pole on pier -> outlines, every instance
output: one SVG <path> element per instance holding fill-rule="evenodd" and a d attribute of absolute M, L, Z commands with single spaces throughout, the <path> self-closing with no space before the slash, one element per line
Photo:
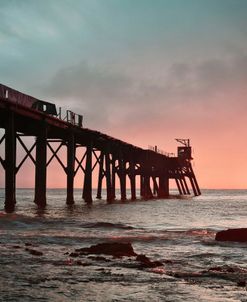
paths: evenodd
<path fill-rule="evenodd" d="M 180 174 L 180 178 L 179 176 L 178 181 L 179 181 L 182 192 L 183 195 L 186 195 L 187 194 L 184 184 L 182 176 Z"/>
<path fill-rule="evenodd" d="M 167 175 L 161 175 L 163 176 L 159 176 L 159 184 L 158 197 L 160 198 L 164 198 L 169 196 L 169 177 L 168 179 Z"/>
<path fill-rule="evenodd" d="M 194 195 L 197 196 L 201 195 L 200 189 L 199 188 L 195 177 L 194 176 L 190 176 L 189 178 L 190 180 Z"/>
<path fill-rule="evenodd" d="M 107 201 L 109 202 L 113 201 L 112 188 L 111 170 L 111 166 L 110 155 L 108 151 L 107 151 L 105 155 L 106 174 L 106 187 L 107 197 Z"/>
<path fill-rule="evenodd" d="M 133 160 L 132 159 L 129 163 L 129 172 L 130 170 L 129 174 L 131 190 L 131 201 L 136 200 L 136 181 L 135 168 L 135 164 Z"/>
<path fill-rule="evenodd" d="M 185 178 L 183 174 L 182 178 L 185 188 L 186 194 L 189 195 L 190 195 L 190 192 Z"/>
<path fill-rule="evenodd" d="M 144 190 L 145 192 L 144 185 L 144 177 L 141 173 L 140 176 L 140 196 L 143 197 L 144 197 Z"/>
<path fill-rule="evenodd" d="M 197 192 L 193 179 L 193 177 L 189 176 L 191 177 L 189 177 L 192 189 L 195 196 L 199 195 L 197 193 Z"/>
<path fill-rule="evenodd" d="M 197 196 L 201 195 L 201 192 L 196 178 L 194 174 L 194 177 L 193 178 L 197 192 Z"/>
<path fill-rule="evenodd" d="M 155 176 L 152 177 L 153 183 L 153 193 L 156 197 L 158 195 L 158 191 L 159 189 L 156 178 Z"/>
<path fill-rule="evenodd" d="M 46 127 L 43 123 L 40 127 L 38 135 L 36 139 L 36 154 L 35 175 L 35 194 L 34 201 L 40 208 L 44 208 L 46 205 L 46 172 L 47 150 L 47 146 L 46 142 L 47 136 L 47 131 Z"/>
<path fill-rule="evenodd" d="M 111 181 L 112 191 L 111 193 L 113 201 L 116 197 L 116 159 L 114 153 L 112 156 L 112 162 L 111 160 L 112 166 L 112 175 L 111 173 L 112 178 Z"/>
<path fill-rule="evenodd" d="M 99 159 L 99 166 L 98 181 L 97 194 L 96 198 L 99 199 L 103 198 L 102 197 L 102 182 L 104 175 L 104 168 L 103 170 L 104 162 L 104 153 L 105 152 L 101 151 Z"/>
<path fill-rule="evenodd" d="M 14 115 L 11 111 L 7 120 L 7 121 L 5 133 L 5 159 L 4 163 L 5 173 L 5 208 L 6 212 L 13 212 L 15 207 L 16 199 L 16 136 L 14 120 Z"/>
<path fill-rule="evenodd" d="M 84 199 L 86 203 L 92 203 L 92 144 L 90 144 L 87 146 L 86 155 L 86 163 L 84 179 L 83 194 L 83 199 Z"/>
<path fill-rule="evenodd" d="M 201 192 L 195 176 L 194 172 L 192 168 L 191 163 L 190 163 L 188 167 L 189 173 L 188 177 L 189 177 L 193 191 L 195 196 L 197 196 L 201 195 Z"/>
<path fill-rule="evenodd" d="M 121 156 L 119 160 L 119 172 L 120 188 L 121 196 L 121 200 L 124 201 L 126 200 L 126 164 L 125 160 Z"/>
<path fill-rule="evenodd" d="M 144 197 L 145 199 L 149 199 L 153 198 L 153 196 L 150 184 L 150 177 L 147 173 L 144 177 Z"/>
<path fill-rule="evenodd" d="M 67 196 L 66 203 L 69 205 L 74 204 L 74 197 L 73 193 L 74 189 L 74 176 L 75 156 L 75 142 L 73 133 L 72 132 L 68 134 L 67 149 L 67 166 L 66 170 L 67 178 Z"/>
<path fill-rule="evenodd" d="M 181 187 L 181 186 L 177 177 L 176 175 L 175 180 L 176 184 L 180 195 L 184 195 L 183 194 Z"/>

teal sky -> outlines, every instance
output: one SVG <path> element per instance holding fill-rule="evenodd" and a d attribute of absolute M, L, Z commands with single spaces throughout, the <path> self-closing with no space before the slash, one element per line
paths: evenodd
<path fill-rule="evenodd" d="M 0 0 L 0 82 L 27 93 L 71 109 L 84 115 L 86 126 L 93 129 L 97 129 L 144 147 L 148 145 L 159 145 L 161 149 L 169 151 L 176 146 L 173 142 L 174 137 L 190 137 L 195 146 L 198 170 L 204 186 L 212 186 L 212 172 L 214 168 L 215 186 L 229 187 L 230 183 L 218 181 L 223 175 L 223 168 L 232 163 L 232 183 L 234 187 L 242 187 L 246 185 L 241 176 L 246 168 L 243 163 L 233 164 L 235 158 L 244 159 L 245 155 L 241 153 L 247 146 L 242 137 L 246 121 L 247 69 L 247 0 L 71 0 Z M 227 152 L 231 158 L 222 157 Z"/>

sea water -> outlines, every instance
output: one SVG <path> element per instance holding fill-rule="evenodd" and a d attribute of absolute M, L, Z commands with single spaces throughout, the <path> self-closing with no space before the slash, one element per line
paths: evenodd
<path fill-rule="evenodd" d="M 17 193 L 17 203 L 15 212 L 10 214 L 4 213 L 4 190 L 0 190 L 0 301 L 134 301 L 247 301 L 247 293 L 245 283 L 247 279 L 247 243 L 216 242 L 214 238 L 217 231 L 232 228 L 247 227 L 246 219 L 247 209 L 247 190 L 203 190 L 202 195 L 198 197 L 179 198 L 174 196 L 168 199 L 144 200 L 108 203 L 104 200 L 95 200 L 91 206 L 82 201 L 80 190 L 75 190 L 75 206 L 66 206 L 65 190 L 57 189 L 47 190 L 47 208 L 41 211 L 33 202 L 33 189 L 19 189 Z M 93 255 L 72 257 L 76 248 L 87 247 L 102 242 L 130 242 L 136 253 L 146 255 L 152 261 L 161 261 L 164 265 L 156 268 L 142 268 L 134 257 L 115 258 L 110 256 L 97 257 Z M 42 255 L 33 255 L 30 250 L 40 251 Z"/>

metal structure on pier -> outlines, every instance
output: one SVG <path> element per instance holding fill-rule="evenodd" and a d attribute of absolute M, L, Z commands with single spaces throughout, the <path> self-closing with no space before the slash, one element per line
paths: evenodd
<path fill-rule="evenodd" d="M 4 156 L 0 158 L 0 168 L 4 169 L 5 179 L 5 210 L 9 212 L 14 211 L 16 200 L 16 176 L 25 161 L 30 158 L 35 168 L 35 189 L 34 202 L 41 208 L 46 206 L 47 170 L 51 161 L 56 159 L 62 167 L 66 175 L 67 181 L 67 204 L 74 204 L 74 178 L 79 170 L 83 170 L 82 189 L 82 198 L 88 203 L 92 203 L 93 199 L 92 192 L 92 179 L 96 170 L 98 180 L 97 189 L 97 198 L 102 199 L 102 185 L 104 178 L 106 185 L 106 200 L 111 203 L 116 197 L 116 181 L 117 177 L 120 187 L 121 200 L 127 200 L 127 190 L 126 179 L 129 178 L 131 197 L 132 201 L 137 199 L 137 187 L 140 188 L 140 197 L 145 199 L 156 198 L 164 198 L 169 196 L 169 180 L 174 179 L 180 195 L 189 195 L 191 188 L 195 197 L 201 194 L 191 163 L 191 148 L 189 140 L 177 140 L 183 145 L 178 147 L 178 152 L 177 156 L 162 152 L 155 147 L 146 150 L 94 130 L 83 128 L 81 116 L 67 110 L 66 120 L 61 119 L 61 112 L 57 113 L 56 106 L 51 103 L 42 101 L 0 84 L 0 128 L 4 128 L 3 135 L 0 139 L 0 144 L 5 146 Z M 25 157 L 17 164 L 17 142 L 25 151 Z M 35 138 L 31 148 L 26 145 L 22 137 L 26 136 L 31 136 Z M 62 147 L 66 147 L 66 165 L 60 158 L 58 152 Z M 83 153 L 79 156 L 77 150 L 83 148 Z M 48 158 L 48 149 L 52 155 Z"/>

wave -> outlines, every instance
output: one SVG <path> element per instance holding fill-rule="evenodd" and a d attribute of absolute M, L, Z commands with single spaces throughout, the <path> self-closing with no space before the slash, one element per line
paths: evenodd
<path fill-rule="evenodd" d="M 84 228 L 107 228 L 112 229 L 110 228 L 119 229 L 127 229 L 125 230 L 136 229 L 133 227 L 125 224 L 119 223 L 102 222 L 92 222 L 94 223 L 90 223 L 82 224 L 81 227 Z"/>

